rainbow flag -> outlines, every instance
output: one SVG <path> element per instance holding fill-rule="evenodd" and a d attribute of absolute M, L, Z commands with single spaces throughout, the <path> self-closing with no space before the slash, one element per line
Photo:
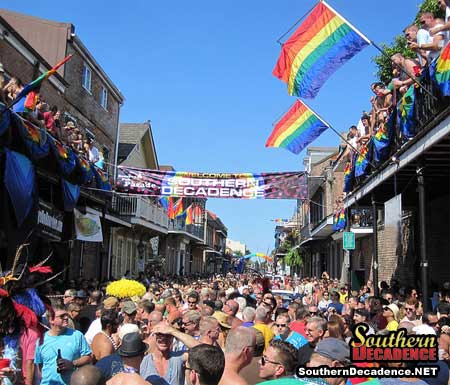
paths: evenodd
<path fill-rule="evenodd" d="M 52 68 L 48 71 L 44 73 L 36 79 L 24 86 L 24 88 L 18 93 L 16 97 L 7 108 L 10 108 L 17 103 L 24 97 L 33 91 L 38 90 L 42 82 L 52 75 L 56 73 L 56 71 L 72 57 L 72 54 L 66 57 L 58 63 Z M 27 99 L 24 106 L 28 109 L 32 108 L 34 102 L 34 108 L 36 100 L 34 95 L 33 97 Z"/>
<path fill-rule="evenodd" d="M 344 170 L 344 183 L 343 192 L 350 192 L 353 190 L 354 178 L 354 169 L 352 166 L 352 162 L 347 162 L 346 166 Z"/>
<path fill-rule="evenodd" d="M 398 110 L 398 123 L 402 137 L 403 142 L 414 137 L 415 133 L 416 125 L 416 120 L 414 115 L 415 105 L 415 86 L 411 85 L 398 103 L 397 112 Z"/>
<path fill-rule="evenodd" d="M 337 228 L 338 230 L 342 230 L 345 229 L 346 223 L 345 209 L 344 208 L 340 210 L 337 222 Z"/>
<path fill-rule="evenodd" d="M 395 126 L 396 112 L 393 112 L 389 117 L 387 122 L 380 126 L 373 137 L 373 158 L 376 164 L 380 164 L 388 158 L 389 154 L 390 146 L 393 135 L 395 131 Z"/>
<path fill-rule="evenodd" d="M 191 204 L 186 210 L 185 213 L 186 214 L 185 221 L 186 225 L 192 225 L 194 223 L 193 210 L 193 208 Z"/>
<path fill-rule="evenodd" d="M 339 230 L 338 227 L 338 223 L 340 211 L 336 211 L 334 214 L 333 219 L 333 227 L 332 227 L 334 231 L 338 231 Z"/>
<path fill-rule="evenodd" d="M 372 156 L 372 140 L 368 142 L 360 148 L 360 152 L 357 156 L 355 167 L 355 177 L 359 177 L 362 176 L 367 175 L 368 167 L 370 164 Z"/>
<path fill-rule="evenodd" d="M 277 147 L 284 148 L 296 154 L 298 154 L 307 146 L 325 131 L 329 126 L 324 122 L 305 104 L 298 99 L 287 113 L 281 119 L 276 125 L 266 143 L 265 147 Z"/>
<path fill-rule="evenodd" d="M 288 94 L 308 98 L 314 98 L 327 79 L 343 64 L 368 45 L 370 41 L 352 26 L 342 17 L 329 7 L 325 2 L 321 1 L 287 41 L 283 44 L 281 54 L 273 71 L 273 75 L 288 84 Z"/>
<path fill-rule="evenodd" d="M 443 96 L 450 96 L 450 43 L 447 43 L 446 48 L 445 46 L 440 55 L 435 62 L 432 63 L 430 67 L 431 76 L 436 82 L 441 91 Z"/>
<path fill-rule="evenodd" d="M 170 219 L 174 219 L 184 214 L 182 198 L 178 199 L 175 203 L 173 197 L 169 197 L 168 200 L 168 204 L 167 213 Z"/>
<path fill-rule="evenodd" d="M 196 205 L 193 209 L 193 214 L 194 224 L 201 224 L 203 221 L 203 213 L 201 207 Z"/>

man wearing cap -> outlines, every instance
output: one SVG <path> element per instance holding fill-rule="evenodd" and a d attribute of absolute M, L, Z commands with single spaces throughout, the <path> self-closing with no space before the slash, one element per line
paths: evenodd
<path fill-rule="evenodd" d="M 135 323 L 135 319 L 137 314 L 137 307 L 135 303 L 131 301 L 125 301 L 122 305 L 123 324 L 131 323 Z"/>
<path fill-rule="evenodd" d="M 140 365 L 149 346 L 143 342 L 139 333 L 129 333 L 124 336 L 120 347 L 117 352 L 104 358 L 97 362 L 96 366 L 102 373 L 104 379 L 108 381 L 111 377 L 115 384 L 119 379 L 114 377 L 120 372 L 128 373 L 139 373 Z"/>

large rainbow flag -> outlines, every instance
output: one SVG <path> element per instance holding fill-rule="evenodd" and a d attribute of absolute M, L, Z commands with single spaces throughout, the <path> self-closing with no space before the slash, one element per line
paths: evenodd
<path fill-rule="evenodd" d="M 307 146 L 325 131 L 330 126 L 324 122 L 305 104 L 298 99 L 287 113 L 281 119 L 276 125 L 266 143 L 266 147 L 279 147 L 284 148 L 296 154 L 298 154 Z"/>
<path fill-rule="evenodd" d="M 357 156 L 355 166 L 355 177 L 358 177 L 366 175 L 368 170 L 368 167 L 370 164 L 372 156 L 372 138 L 370 141 L 365 144 L 360 148 L 359 153 Z"/>
<path fill-rule="evenodd" d="M 325 2 L 321 1 L 287 41 L 283 44 L 281 54 L 273 71 L 273 75 L 288 84 L 288 94 L 307 98 L 314 98 L 327 79 L 342 65 L 365 47 L 371 43 L 368 39 L 347 22 L 344 18 L 331 9 Z"/>

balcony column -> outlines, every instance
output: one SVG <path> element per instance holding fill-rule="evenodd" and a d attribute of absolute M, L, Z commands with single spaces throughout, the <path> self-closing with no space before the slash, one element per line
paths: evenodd
<path fill-rule="evenodd" d="M 426 209 L 424 177 L 423 172 L 424 168 L 423 164 L 419 164 L 416 169 L 417 178 L 418 184 L 419 206 L 419 218 L 420 252 L 421 280 L 423 309 L 424 313 L 429 311 L 428 299 L 429 301 L 428 290 L 428 262 L 426 244 Z"/>
<path fill-rule="evenodd" d="M 377 214 L 377 209 L 374 192 L 371 194 L 372 204 L 373 229 L 373 266 L 372 264 L 373 270 L 373 278 L 374 294 L 377 298 L 379 296 L 378 273 L 378 249 Z"/>

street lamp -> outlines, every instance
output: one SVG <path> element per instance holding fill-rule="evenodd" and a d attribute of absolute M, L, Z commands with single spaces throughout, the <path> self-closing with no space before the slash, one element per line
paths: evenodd
<path fill-rule="evenodd" d="M 145 250 L 145 246 L 141 238 L 137 246 L 137 248 L 138 254 L 140 259 L 143 259 L 144 257 Z"/>

